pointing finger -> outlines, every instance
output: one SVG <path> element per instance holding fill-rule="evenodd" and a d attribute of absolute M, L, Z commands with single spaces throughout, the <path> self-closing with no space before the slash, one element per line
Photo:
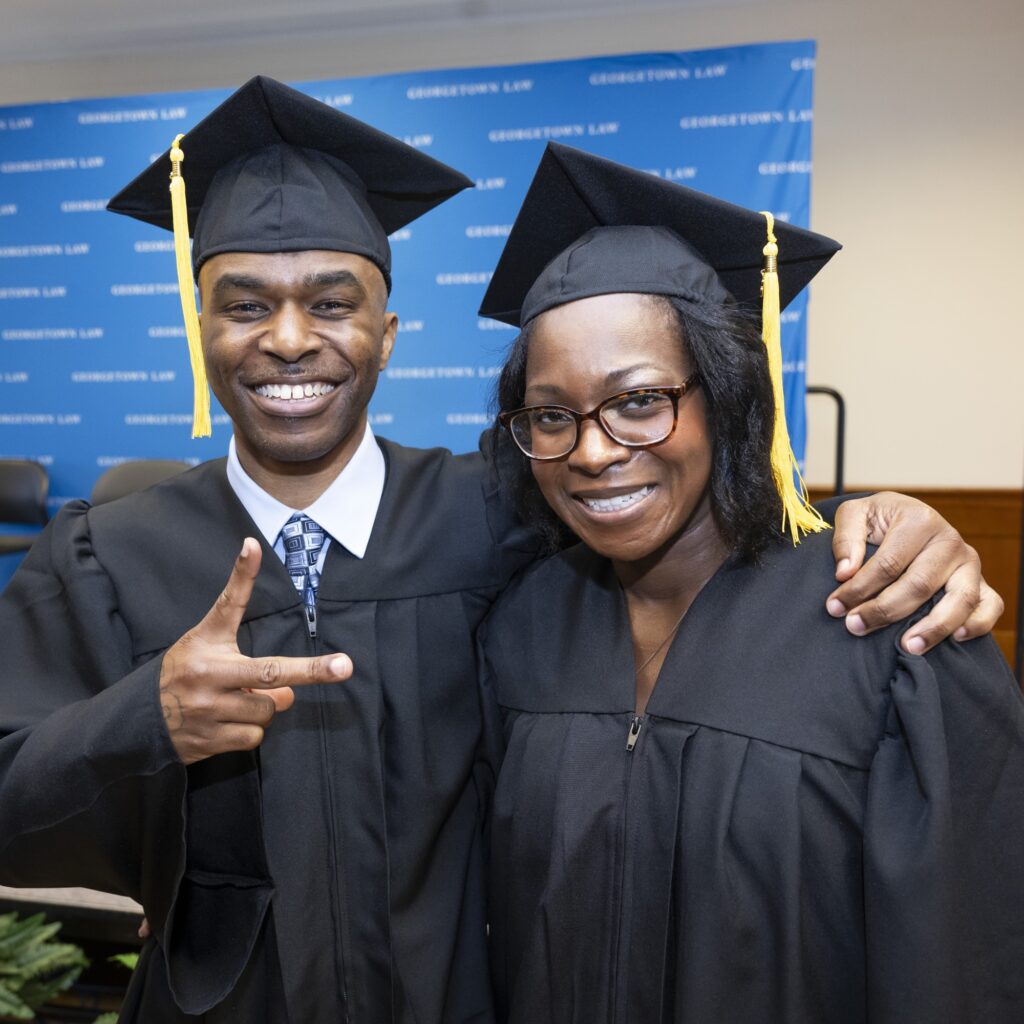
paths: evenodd
<path fill-rule="evenodd" d="M 281 688 L 342 681 L 350 677 L 353 669 L 351 659 L 343 653 L 310 658 L 288 657 L 268 657 L 252 659 L 240 659 L 238 666 L 238 678 L 235 685 L 262 690 L 273 690 Z"/>
<path fill-rule="evenodd" d="M 204 619 L 199 623 L 194 632 L 207 641 L 218 643 L 234 643 L 261 566 L 261 550 L 257 541 L 252 538 L 246 538 L 225 587 Z"/>

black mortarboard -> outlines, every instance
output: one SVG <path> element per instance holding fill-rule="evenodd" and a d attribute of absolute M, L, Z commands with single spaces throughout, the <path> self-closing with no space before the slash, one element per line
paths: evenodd
<path fill-rule="evenodd" d="M 639 292 L 721 303 L 733 300 L 754 307 L 760 300 L 766 222 L 764 215 L 574 148 L 551 142 L 547 146 L 483 300 L 480 315 L 519 326 L 547 309 L 581 298 L 615 292 Z M 790 302 L 841 246 L 832 239 L 777 221 L 781 309 Z"/>
<path fill-rule="evenodd" d="M 188 188 L 188 219 L 193 228 L 192 262 L 196 272 L 207 258 L 223 251 L 272 252 L 323 249 L 351 252 L 367 257 L 379 267 L 390 285 L 390 253 L 387 236 L 473 183 L 464 175 L 401 141 L 273 79 L 258 75 L 240 88 L 188 132 L 180 146 L 188 156 L 181 170 Z M 172 216 L 168 185 L 170 150 L 109 201 L 108 209 L 172 230 Z"/>
<path fill-rule="evenodd" d="M 762 305 L 762 335 L 776 405 L 770 459 L 783 510 L 782 526 L 797 544 L 800 534 L 827 526 L 808 500 L 786 429 L 783 394 L 780 313 L 841 246 L 834 240 L 776 220 L 770 213 L 753 211 L 582 151 L 553 142 L 548 144 L 483 299 L 480 315 L 521 327 L 549 309 L 581 299 L 611 293 L 636 293 L 678 297 L 696 303 Z"/>
<path fill-rule="evenodd" d="M 210 436 L 209 399 L 192 276 L 209 257 L 226 252 L 266 253 L 325 250 L 355 253 L 372 261 L 380 270 L 390 292 L 391 254 L 387 236 L 472 184 L 464 175 L 406 144 L 273 79 L 258 75 L 236 91 L 184 136 L 178 135 L 163 158 L 156 161 L 108 203 L 108 209 L 173 231 L 182 308 L 194 380 L 193 436 Z M 190 224 L 194 243 L 189 249 Z"/>

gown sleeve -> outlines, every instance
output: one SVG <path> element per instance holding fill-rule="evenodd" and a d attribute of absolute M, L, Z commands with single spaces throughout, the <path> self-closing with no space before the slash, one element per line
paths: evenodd
<path fill-rule="evenodd" d="M 15 886 L 84 886 L 126 895 L 142 903 L 156 936 L 167 930 L 185 862 L 185 806 L 187 774 L 171 743 L 159 705 L 159 656 L 137 665 L 112 582 L 94 552 L 85 504 L 76 502 L 65 508 L 40 536 L 0 599 L 0 882 Z"/>
<path fill-rule="evenodd" d="M 869 1021 L 873 1024 L 971 1024 L 1024 1021 L 1024 698 L 991 637 L 960 644 L 943 642 L 924 658 L 898 653 L 886 728 L 871 767 L 865 819 L 865 891 Z"/>

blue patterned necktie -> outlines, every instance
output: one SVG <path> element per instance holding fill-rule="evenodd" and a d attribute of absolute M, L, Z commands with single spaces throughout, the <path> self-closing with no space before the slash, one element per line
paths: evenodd
<path fill-rule="evenodd" d="M 308 629 L 311 637 L 317 637 L 316 595 L 320 579 L 316 566 L 326 535 L 322 527 L 303 513 L 294 513 L 282 529 L 281 534 L 285 551 L 285 565 L 294 585 L 304 604 Z"/>

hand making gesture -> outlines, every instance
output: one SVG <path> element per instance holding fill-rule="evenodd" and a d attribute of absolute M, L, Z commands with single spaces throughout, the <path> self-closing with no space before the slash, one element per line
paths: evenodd
<path fill-rule="evenodd" d="M 178 756 L 186 765 L 226 751 L 255 749 L 262 742 L 265 731 L 276 713 L 289 709 L 294 701 L 293 686 L 345 681 L 352 674 L 352 662 L 345 654 L 328 654 L 316 657 L 247 657 L 239 651 L 236 638 L 261 565 L 261 550 L 257 540 L 246 538 L 225 588 L 204 618 L 165 652 L 160 679 L 160 700 L 168 731 Z"/>

